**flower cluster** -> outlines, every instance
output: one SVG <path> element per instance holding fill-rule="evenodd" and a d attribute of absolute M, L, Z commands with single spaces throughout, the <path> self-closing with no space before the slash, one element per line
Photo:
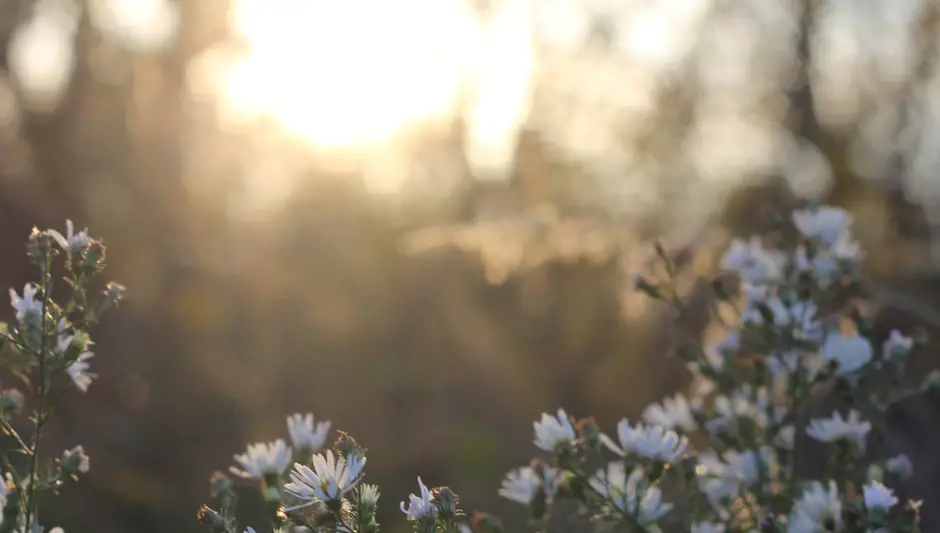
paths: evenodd
<path fill-rule="evenodd" d="M 97 376 L 91 372 L 92 345 L 88 330 L 108 309 L 117 305 L 124 295 L 124 287 L 112 282 L 105 285 L 102 295 L 96 298 L 92 288 L 95 279 L 105 268 L 105 246 L 84 230 L 76 231 L 72 221 L 67 221 L 65 234 L 52 230 L 33 229 L 28 240 L 28 257 L 39 270 L 39 280 L 25 284 L 21 292 L 9 288 L 12 320 L 9 324 L 0 322 L 0 362 L 16 377 L 20 379 L 36 403 L 28 424 L 18 418 L 26 404 L 23 394 L 13 388 L 0 390 L 0 428 L 7 443 L 2 453 L 4 482 L 0 491 L 0 531 L 18 533 L 41 531 L 37 510 L 40 496 L 58 491 L 68 481 L 77 479 L 90 470 L 90 459 L 81 445 L 64 451 L 58 458 L 42 460 L 37 451 L 54 409 L 51 391 L 64 380 L 81 393 L 87 392 Z M 62 528 L 52 528 L 51 533 L 62 532 Z"/>
<path fill-rule="evenodd" d="M 868 317 L 857 308 L 840 306 L 839 298 L 859 287 L 862 250 L 851 234 L 852 216 L 833 207 L 813 207 L 797 211 L 770 234 L 733 240 L 721 261 L 723 276 L 713 282 L 715 319 L 725 329 L 719 339 L 688 339 L 677 352 L 694 378 L 690 394 L 677 393 L 644 409 L 641 419 L 621 419 L 608 435 L 590 418 L 575 420 L 563 409 L 543 414 L 533 425 L 533 443 L 543 456 L 507 473 L 497 494 L 527 507 L 530 525 L 538 532 L 555 525 L 558 509 L 572 510 L 602 528 L 624 528 L 634 532 L 749 533 L 913 533 L 919 531 L 919 501 L 902 502 L 890 486 L 912 474 L 913 465 L 907 456 L 875 457 L 870 445 L 891 405 L 939 386 L 934 374 L 919 383 L 906 373 L 907 363 L 925 341 L 894 330 L 886 339 L 874 339 Z M 366 451 L 349 436 L 341 432 L 332 449 L 321 452 L 331 425 L 297 413 L 288 418 L 289 445 L 283 440 L 249 446 L 246 453 L 235 456 L 237 476 L 258 481 L 276 531 L 376 532 L 377 487 L 363 483 Z M 502 522 L 490 514 L 475 513 L 469 523 L 462 520 L 456 495 L 447 487 L 430 488 L 419 476 L 417 489 L 399 508 L 417 533 L 502 533 Z M 215 507 L 203 506 L 198 517 L 213 532 L 238 533 L 232 482 L 224 474 L 215 474 L 211 486 Z M 660 245 L 655 246 L 667 275 L 661 280 L 637 275 L 633 287 L 654 299 L 682 307 L 669 255 Z M 804 468 L 806 449 L 828 449 L 827 469 L 809 472 Z M 14 304 L 23 321 L 37 312 L 26 294 Z M 819 412 L 819 399 L 831 392 L 837 407 L 828 416 Z"/>
<path fill-rule="evenodd" d="M 910 384 L 905 365 L 923 341 L 893 330 L 887 339 L 873 339 L 868 318 L 855 308 L 839 308 L 837 297 L 859 286 L 861 251 L 851 232 L 852 216 L 834 207 L 813 207 L 793 212 L 790 227 L 782 225 L 770 234 L 733 240 L 720 263 L 726 274 L 714 282 L 716 317 L 725 333 L 711 342 L 688 341 L 678 352 L 687 364 L 696 385 L 689 396 L 678 394 L 645 408 L 642 421 L 621 420 L 612 439 L 589 421 L 574 422 L 561 410 L 556 418 L 546 414 L 536 425 L 535 446 L 553 454 L 551 486 L 528 468 L 508 473 L 501 495 L 531 507 L 535 518 L 543 521 L 550 511 L 535 502 L 539 491 L 563 494 L 580 501 L 596 521 L 627 523 L 639 531 L 842 533 L 918 530 L 919 502 L 902 505 L 886 483 L 910 475 L 913 466 L 905 455 L 868 462 L 867 445 L 890 405 L 933 387 L 933 378 Z M 637 275 L 634 287 L 654 299 L 681 306 L 681 299 L 670 276 L 660 281 Z M 806 476 L 800 460 L 804 447 L 830 446 L 828 468 L 822 477 Z M 827 391 L 837 391 L 838 408 L 827 417 L 814 416 L 816 400 Z M 656 246 L 667 273 L 671 272 L 668 253 Z M 588 475 L 591 464 L 600 466 L 596 474 Z M 879 379 L 879 374 L 893 377 L 888 384 Z"/>

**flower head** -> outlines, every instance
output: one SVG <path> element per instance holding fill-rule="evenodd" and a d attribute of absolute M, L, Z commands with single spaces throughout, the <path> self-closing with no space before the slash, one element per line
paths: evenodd
<path fill-rule="evenodd" d="M 608 464 L 607 468 L 601 470 L 589 480 L 590 486 L 620 512 L 627 513 L 634 517 L 643 524 L 648 524 L 657 520 L 674 508 L 672 504 L 662 502 L 662 494 L 660 488 L 647 486 L 645 472 L 640 468 L 635 469 L 628 476 L 623 462 L 617 461 Z"/>
<path fill-rule="evenodd" d="M 281 438 L 273 442 L 252 444 L 248 446 L 246 453 L 233 456 L 242 469 L 233 467 L 229 470 L 234 474 L 244 478 L 261 478 L 271 475 L 278 475 L 282 473 L 288 468 L 291 458 L 291 450 Z"/>
<path fill-rule="evenodd" d="M 819 207 L 814 209 L 797 210 L 793 212 L 792 217 L 795 226 L 805 237 L 818 240 L 824 247 L 831 247 L 846 236 L 854 218 L 842 209 L 831 207 Z"/>
<path fill-rule="evenodd" d="M 834 411 L 832 416 L 827 419 L 815 419 L 811 420 L 806 430 L 807 434 L 818 441 L 829 442 L 845 439 L 853 442 L 860 449 L 864 449 L 865 440 L 871 428 L 871 424 L 861 420 L 860 413 L 855 410 L 851 410 L 845 419 L 838 411 Z"/>
<path fill-rule="evenodd" d="M 312 414 L 302 415 L 298 413 L 292 415 L 287 418 L 287 422 L 288 430 L 292 444 L 295 448 L 304 450 L 308 453 L 312 453 L 317 451 L 324 445 L 331 425 L 331 421 L 321 421 L 314 424 L 314 418 Z"/>
<path fill-rule="evenodd" d="M 324 502 L 337 501 L 358 484 L 366 461 L 366 457 L 354 456 L 336 458 L 331 449 L 324 453 L 312 456 L 313 464 L 313 469 L 296 462 L 290 474 L 291 481 L 284 486 L 285 490 L 296 497 L 307 502 L 301 506 L 308 505 L 318 500 Z"/>
<path fill-rule="evenodd" d="M 814 481 L 804 492 L 802 496 L 796 501 L 790 517 L 788 533 L 816 533 L 822 531 L 841 531 L 842 517 L 842 502 L 835 482 L 831 480 L 827 489 L 818 481 Z M 832 523 L 836 528 L 825 529 L 826 523 Z"/>
<path fill-rule="evenodd" d="M 914 342 L 912 338 L 905 336 L 895 329 L 891 331 L 889 338 L 884 342 L 882 355 L 886 359 L 891 359 L 905 355 L 911 350 Z"/>
<path fill-rule="evenodd" d="M 832 334 L 828 336 L 821 349 L 821 354 L 824 361 L 837 363 L 836 374 L 840 376 L 853 373 L 865 366 L 870 362 L 873 356 L 873 348 L 870 342 L 855 331 L 848 335 Z"/>
<path fill-rule="evenodd" d="M 601 439 L 610 450 L 624 457 L 628 453 L 635 453 L 644 457 L 669 463 L 673 462 L 683 454 L 688 444 L 688 439 L 680 436 L 674 431 L 653 425 L 647 426 L 641 423 L 632 426 L 626 418 L 617 423 L 618 435 L 620 443 L 619 447 L 609 436 L 602 435 Z"/>
<path fill-rule="evenodd" d="M 898 455 L 888 459 L 885 463 L 885 469 L 889 472 L 898 476 L 903 479 L 907 479 L 913 475 L 913 463 L 907 455 L 903 454 Z"/>
<path fill-rule="evenodd" d="M 782 276 L 785 258 L 781 252 L 766 249 L 758 236 L 747 241 L 739 238 L 731 242 L 721 261 L 721 268 L 738 273 L 744 281 L 751 283 L 764 283 L 778 279 Z"/>
<path fill-rule="evenodd" d="M 876 481 L 872 481 L 863 487 L 863 491 L 865 506 L 869 511 L 873 510 L 877 510 L 886 512 L 898 502 L 898 498 L 894 496 L 893 491 L 881 483 Z"/>
<path fill-rule="evenodd" d="M 49 232 L 63 250 L 69 252 L 74 253 L 82 251 L 91 243 L 92 239 L 87 232 L 87 228 L 78 232 L 74 232 L 74 223 L 70 220 L 66 220 L 66 235 L 64 236 L 56 230 L 50 229 Z"/>
<path fill-rule="evenodd" d="M 410 494 L 408 503 L 400 502 L 400 509 L 407 517 L 408 521 L 413 521 L 418 520 L 424 517 L 436 517 L 437 513 L 437 507 L 433 500 L 433 495 L 426 485 L 425 486 L 420 477 L 417 478 L 420 495 Z"/>
<path fill-rule="evenodd" d="M 685 396 L 680 393 L 671 398 L 665 398 L 661 404 L 651 404 L 644 410 L 643 417 L 646 422 L 668 429 L 682 429 L 686 431 L 693 431 L 696 427 L 696 423 L 690 406 Z"/>
<path fill-rule="evenodd" d="M 530 465 L 512 470 L 506 475 L 498 492 L 499 495 L 513 501 L 526 505 L 530 504 L 534 501 L 540 490 L 544 490 L 546 501 L 551 504 L 557 491 L 558 484 L 561 480 L 559 471 L 547 465 L 538 470 Z M 539 470 L 543 471 L 540 476 Z"/>
<path fill-rule="evenodd" d="M 563 409 L 559 409 L 556 418 L 544 412 L 540 420 L 533 423 L 535 434 L 535 438 L 534 442 L 537 447 L 543 450 L 551 452 L 557 451 L 559 447 L 573 445 L 577 437 L 575 429 L 569 417 Z"/>
<path fill-rule="evenodd" d="M 24 285 L 22 298 L 19 296 L 13 288 L 9 289 L 11 304 L 15 311 L 16 320 L 23 321 L 28 316 L 38 316 L 42 311 L 43 301 L 35 298 L 39 287 L 32 283 L 28 283 Z"/>
<path fill-rule="evenodd" d="M 80 354 L 77 359 L 66 368 L 66 371 L 77 388 L 82 392 L 87 392 L 88 388 L 96 375 L 89 372 L 90 364 L 88 360 L 94 356 L 93 352 L 87 351 Z"/>
<path fill-rule="evenodd" d="M 60 460 L 63 470 L 73 473 L 87 473 L 90 469 L 90 459 L 85 453 L 83 446 L 80 445 L 64 451 Z"/>

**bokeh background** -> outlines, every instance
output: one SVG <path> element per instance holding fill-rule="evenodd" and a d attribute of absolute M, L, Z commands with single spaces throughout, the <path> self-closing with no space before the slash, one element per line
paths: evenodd
<path fill-rule="evenodd" d="M 834 202 L 856 215 L 856 231 L 866 247 L 881 327 L 940 326 L 940 61 L 940 3 L 936 0 L 332 0 L 0 0 L 0 281 L 14 287 L 34 278 L 22 252 L 30 226 L 61 227 L 69 217 L 108 244 L 109 276 L 127 285 L 130 299 L 95 332 L 97 380 L 81 402 L 62 402 L 46 450 L 83 443 L 92 457 L 92 473 L 45 510 L 44 521 L 72 531 L 201 531 L 195 517 L 213 470 L 227 468 L 246 442 L 285 437 L 284 415 L 309 411 L 352 433 L 370 451 L 369 478 L 383 487 L 383 521 L 388 531 L 404 531 L 396 504 L 415 488 L 415 476 L 454 487 L 466 509 L 489 509 L 517 521 L 523 513 L 495 497 L 503 472 L 531 458 L 531 420 L 560 406 L 608 425 L 684 385 L 689 377 L 669 351 L 678 337 L 706 330 L 705 313 L 676 318 L 631 292 L 630 276 L 648 266 L 653 237 L 681 256 L 683 290 L 695 309 L 729 234 L 759 231 L 772 210 L 810 200 Z M 919 469 L 912 494 L 928 498 L 939 480 L 935 407 L 925 400 L 894 412 L 895 446 L 912 454 Z M 262 511 L 247 486 L 242 509 L 250 523 Z"/>

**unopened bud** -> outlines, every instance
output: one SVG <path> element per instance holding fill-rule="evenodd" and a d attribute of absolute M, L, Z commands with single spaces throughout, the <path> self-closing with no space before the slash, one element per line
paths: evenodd
<path fill-rule="evenodd" d="M 358 489 L 357 508 L 357 514 L 366 522 L 370 522 L 374 521 L 378 506 L 378 500 L 380 495 L 377 485 L 364 484 Z"/>
<path fill-rule="evenodd" d="M 338 431 L 338 436 L 334 446 L 335 452 L 345 458 L 357 457 L 360 458 L 365 457 L 366 451 L 354 438 L 347 433 L 342 431 Z"/>
<path fill-rule="evenodd" d="M 1 391 L 0 394 L 0 415 L 15 415 L 21 413 L 24 403 L 24 397 L 17 389 L 12 388 Z"/>
<path fill-rule="evenodd" d="M 903 479 L 910 478 L 913 474 L 913 464 L 907 455 L 901 454 L 888 459 L 885 463 L 885 470 Z"/>
<path fill-rule="evenodd" d="M 226 519 L 219 513 L 206 505 L 203 505 L 199 510 L 197 516 L 197 520 L 201 523 L 207 526 L 210 531 L 215 532 L 222 532 L 226 531 Z"/>
<path fill-rule="evenodd" d="M 117 305 L 124 297 L 126 290 L 124 286 L 118 283 L 112 281 L 107 284 L 103 293 L 105 297 L 102 306 L 106 308 Z"/>
<path fill-rule="evenodd" d="M 78 264 L 78 268 L 84 275 L 89 276 L 99 273 L 103 269 L 105 264 L 106 250 L 105 246 L 99 241 L 93 240 L 81 254 L 81 258 Z"/>
<path fill-rule="evenodd" d="M 590 449 L 599 449 L 601 442 L 601 430 L 593 417 L 589 417 L 581 420 L 576 423 L 576 428 L 578 433 Z"/>
<path fill-rule="evenodd" d="M 68 450 L 64 451 L 60 459 L 60 466 L 64 476 L 73 477 L 80 473 L 84 474 L 88 472 L 90 468 L 90 459 L 85 453 L 83 447 L 80 445 Z"/>
<path fill-rule="evenodd" d="M 44 265 L 47 259 L 51 256 L 56 253 L 56 249 L 54 245 L 54 238 L 47 232 L 41 231 L 34 226 L 28 239 L 27 250 L 28 255 L 34 264 L 40 265 Z"/>
<path fill-rule="evenodd" d="M 661 293 L 658 287 L 648 281 L 640 274 L 636 274 L 633 279 L 633 289 L 638 292 L 642 292 L 654 299 L 661 299 Z"/>
<path fill-rule="evenodd" d="M 445 520 L 449 520 L 457 516 L 459 512 L 458 506 L 459 500 L 456 494 L 448 487 L 439 487 L 434 489 L 434 502 L 437 508 L 439 517 Z"/>
<path fill-rule="evenodd" d="M 217 498 L 231 493 L 234 485 L 229 477 L 221 471 L 215 471 L 210 478 L 210 496 L 213 498 Z"/>

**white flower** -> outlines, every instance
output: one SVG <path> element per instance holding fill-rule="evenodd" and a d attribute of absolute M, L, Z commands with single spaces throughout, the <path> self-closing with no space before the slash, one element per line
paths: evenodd
<path fill-rule="evenodd" d="M 685 396 L 680 393 L 671 398 L 665 398 L 661 404 L 651 404 L 644 410 L 643 417 L 646 422 L 669 429 L 682 429 L 686 431 L 693 431 L 696 427 L 696 423 L 691 408 Z"/>
<path fill-rule="evenodd" d="M 705 494 L 712 505 L 716 506 L 737 495 L 741 487 L 741 477 L 736 473 L 725 463 L 720 460 L 716 454 L 710 452 L 702 454 L 698 457 L 699 463 L 696 468 L 699 489 Z"/>
<path fill-rule="evenodd" d="M 602 441 L 611 451 L 623 457 L 628 453 L 635 453 L 645 457 L 670 463 L 682 456 L 688 444 L 688 439 L 679 435 L 674 431 L 658 426 L 646 426 L 639 422 L 633 427 L 626 418 L 617 423 L 618 435 L 620 447 L 609 437 L 603 434 L 601 436 Z"/>
<path fill-rule="evenodd" d="M 321 421 L 315 424 L 313 414 L 302 415 L 298 413 L 292 415 L 287 418 L 287 423 L 289 435 L 292 443 L 295 448 L 310 453 L 316 452 L 325 444 L 331 424 L 331 421 Z"/>
<path fill-rule="evenodd" d="M 550 504 L 553 500 L 561 478 L 560 474 L 556 469 L 545 466 L 541 477 L 537 470 L 529 465 L 509 471 L 504 479 L 498 492 L 499 495 L 513 501 L 526 505 L 531 504 L 538 494 L 540 489 L 544 489 L 546 501 Z"/>
<path fill-rule="evenodd" d="M 533 423 L 535 434 L 535 438 L 534 442 L 537 447 L 548 452 L 555 452 L 559 446 L 569 446 L 573 445 L 576 439 L 576 432 L 570 419 L 563 409 L 559 409 L 556 418 L 544 412 L 540 420 Z"/>
<path fill-rule="evenodd" d="M 541 480 L 535 470 L 529 466 L 515 469 L 509 472 L 504 479 L 498 493 L 502 497 L 527 505 L 533 501 L 541 487 Z"/>
<path fill-rule="evenodd" d="M 9 289 L 9 293 L 11 298 L 11 304 L 15 311 L 16 320 L 23 321 L 27 316 L 34 315 L 40 315 L 42 311 L 43 301 L 35 299 L 38 290 L 38 286 L 32 283 L 24 284 L 23 297 L 19 296 L 13 288 Z"/>
<path fill-rule="evenodd" d="M 722 524 L 710 522 L 706 522 L 702 521 L 704 522 L 693 523 L 690 528 L 690 533 L 725 533 L 725 526 Z"/>
<path fill-rule="evenodd" d="M 833 246 L 846 235 L 853 221 L 853 217 L 842 209 L 831 207 L 821 207 L 817 208 L 793 211 L 792 218 L 795 226 L 805 237 L 818 240 L 824 246 L 829 247 Z"/>
<path fill-rule="evenodd" d="M 768 412 L 770 406 L 770 397 L 767 387 L 759 387 L 755 394 L 750 384 L 745 384 L 734 390 L 730 397 L 723 395 L 717 396 L 714 401 L 715 417 L 705 423 L 705 427 L 710 434 L 715 435 L 732 424 L 738 419 L 749 419 L 753 421 L 760 427 L 766 427 L 771 418 Z"/>
<path fill-rule="evenodd" d="M 818 533 L 824 530 L 824 524 L 830 521 L 836 525 L 834 531 L 841 530 L 842 503 L 839 495 L 837 486 L 834 481 L 830 481 L 828 490 L 818 481 L 814 481 L 805 491 L 801 497 L 796 501 L 790 517 L 788 533 Z"/>
<path fill-rule="evenodd" d="M 895 329 L 891 331 L 889 338 L 884 342 L 882 350 L 883 357 L 886 359 L 890 359 L 906 355 L 908 351 L 913 347 L 913 338 L 905 336 Z"/>
<path fill-rule="evenodd" d="M 793 301 L 789 305 L 780 298 L 774 297 L 763 302 L 771 314 L 774 326 L 779 329 L 792 332 L 793 336 L 798 339 L 809 340 L 817 340 L 821 338 L 823 332 L 821 323 L 816 319 L 817 307 L 812 301 Z M 754 306 L 745 311 L 741 317 L 742 322 L 749 325 L 763 325 L 765 321 L 763 314 Z"/>
<path fill-rule="evenodd" d="M 244 533 L 256 533 L 254 529 L 251 527 L 249 526 L 245 529 Z"/>
<path fill-rule="evenodd" d="M 839 263 L 837 259 L 827 252 L 817 252 L 811 261 L 805 247 L 800 247 L 795 253 L 794 260 L 794 264 L 797 269 L 801 271 L 811 271 L 815 279 L 823 286 L 828 285 L 831 281 L 839 272 Z"/>
<path fill-rule="evenodd" d="M 50 235 L 55 239 L 61 248 L 65 251 L 73 253 L 79 252 L 83 250 L 93 241 L 87 232 L 87 228 L 76 233 L 74 227 L 72 220 L 66 220 L 66 236 L 53 229 L 49 230 Z"/>
<path fill-rule="evenodd" d="M 824 361 L 828 363 L 834 361 L 838 363 L 836 374 L 841 376 L 852 373 L 860 369 L 870 362 L 873 356 L 873 348 L 870 342 L 855 331 L 848 335 L 836 334 L 830 334 L 821 348 L 821 354 Z"/>
<path fill-rule="evenodd" d="M 909 457 L 904 454 L 900 454 L 885 461 L 885 469 L 889 472 L 895 474 L 903 479 L 907 479 L 913 475 L 913 464 Z"/>
<path fill-rule="evenodd" d="M 860 450 L 864 449 L 865 442 L 867 435 L 871 429 L 871 424 L 861 420 L 859 411 L 851 410 L 847 418 L 843 418 L 839 411 L 834 411 L 832 417 L 825 419 L 815 419 L 811 420 L 806 430 L 807 434 L 818 441 L 831 442 L 843 439 L 847 439 L 855 443 Z"/>
<path fill-rule="evenodd" d="M 245 478 L 260 478 L 270 475 L 278 475 L 282 473 L 288 468 L 291 458 L 291 450 L 281 438 L 273 442 L 252 444 L 248 446 L 246 453 L 235 455 L 234 458 L 241 468 L 231 467 L 230 471 L 235 475 Z"/>
<path fill-rule="evenodd" d="M 898 498 L 894 496 L 893 491 L 878 481 L 873 481 L 863 486 L 864 501 L 866 509 L 871 510 L 879 510 L 887 512 L 891 507 L 898 503 Z"/>
<path fill-rule="evenodd" d="M 724 453 L 725 462 L 721 460 L 717 455 L 711 452 L 700 455 L 696 473 L 700 490 L 705 493 L 712 505 L 718 505 L 726 502 L 738 496 L 742 488 L 749 488 L 757 484 L 761 479 L 762 474 L 765 482 L 776 478 L 779 468 L 774 450 L 769 447 L 764 447 L 758 452 L 754 450 L 747 450 L 743 452 L 729 450 Z"/>
<path fill-rule="evenodd" d="M 361 479 L 361 474 L 366 462 L 366 457 L 350 456 L 348 460 L 342 457 L 336 458 L 331 450 L 327 450 L 324 454 L 317 454 L 312 457 L 313 469 L 299 463 L 295 463 L 290 474 L 291 481 L 284 486 L 285 491 L 306 502 L 294 508 L 303 507 L 318 501 L 334 501 L 339 499 L 358 484 Z"/>
<path fill-rule="evenodd" d="M 75 361 L 70 364 L 65 370 L 77 388 L 82 392 L 87 392 L 88 388 L 96 375 L 88 371 L 91 364 L 87 361 L 95 355 L 91 352 L 87 351 L 80 354 Z"/>
<path fill-rule="evenodd" d="M 737 272 L 745 282 L 760 283 L 781 279 L 786 258 L 779 251 L 765 249 L 759 237 L 753 237 L 748 241 L 738 238 L 731 242 L 721 261 L 721 269 Z"/>
<path fill-rule="evenodd" d="M 423 517 L 435 517 L 437 514 L 437 507 L 433 500 L 433 496 L 428 487 L 424 485 L 420 477 L 418 477 L 418 482 L 420 491 L 420 495 L 410 494 L 408 504 L 401 502 L 400 507 L 401 511 L 406 514 L 408 521 L 418 520 Z"/>
<path fill-rule="evenodd" d="M 674 508 L 672 504 L 662 502 L 662 494 L 659 488 L 646 486 L 645 472 L 639 468 L 634 470 L 628 477 L 623 462 L 618 461 L 610 463 L 607 468 L 599 471 L 589 482 L 591 487 L 617 509 L 634 517 L 642 524 L 647 524 L 657 520 Z"/>

